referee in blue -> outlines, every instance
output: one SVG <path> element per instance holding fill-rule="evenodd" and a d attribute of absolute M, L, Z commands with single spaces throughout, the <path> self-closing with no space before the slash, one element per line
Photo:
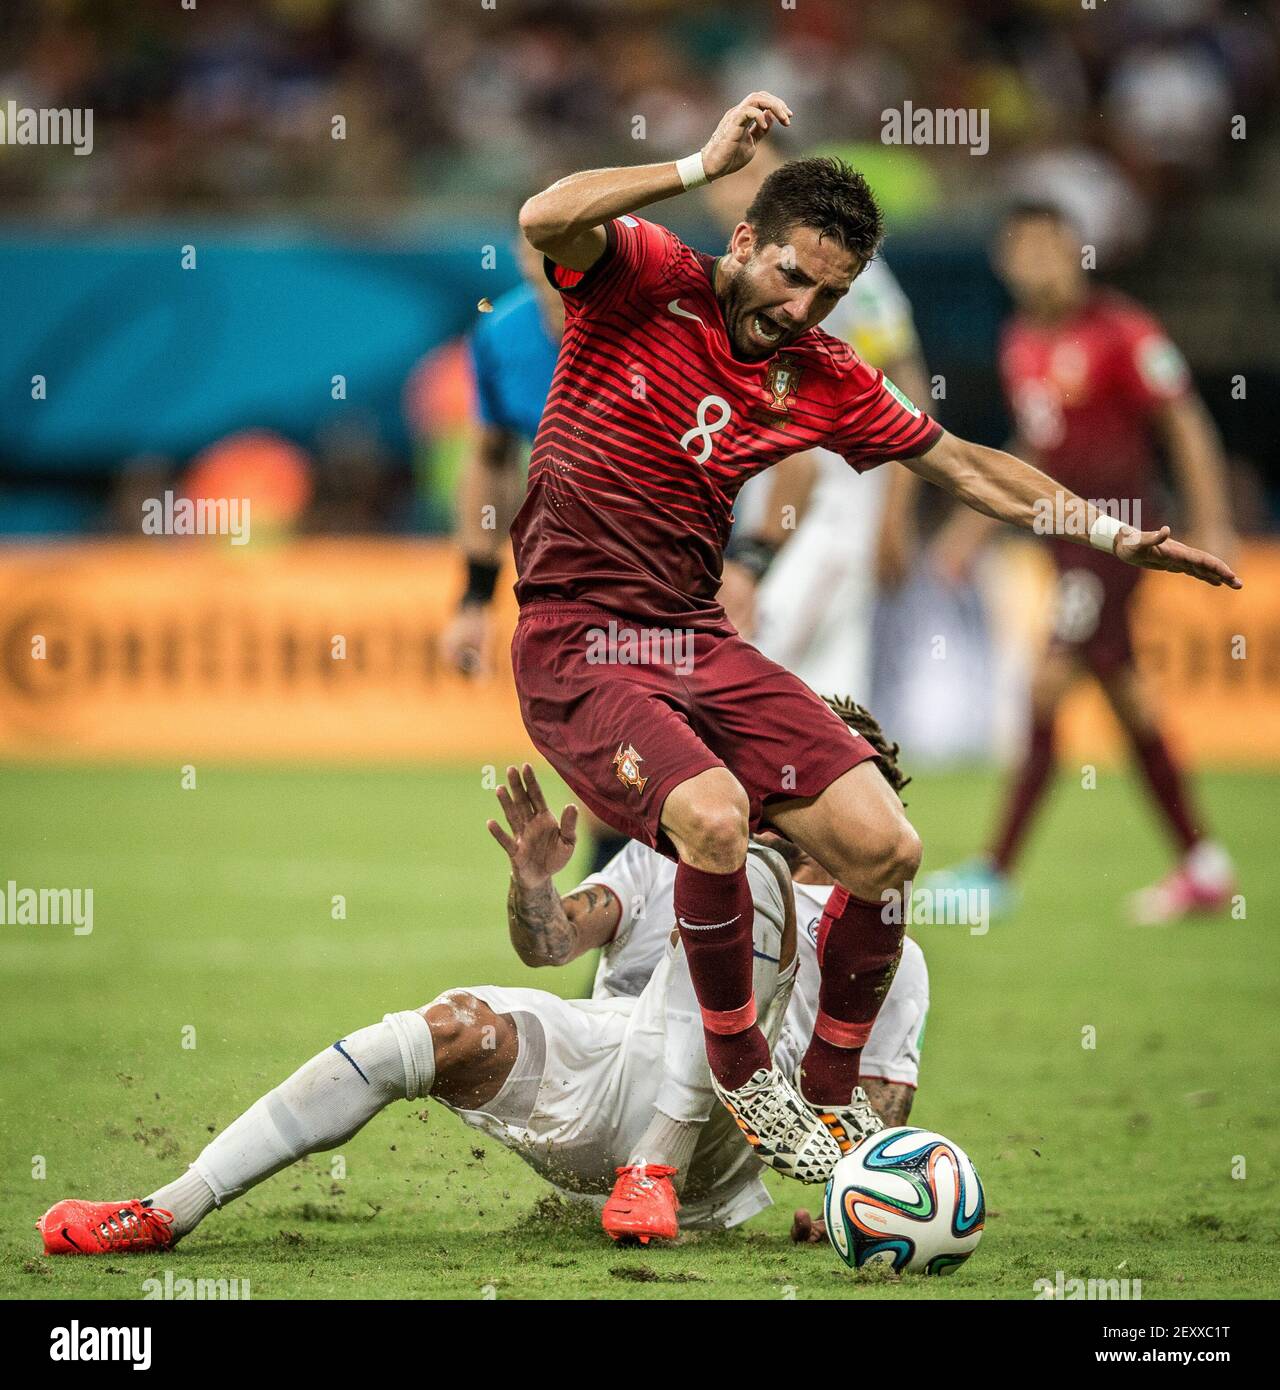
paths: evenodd
<path fill-rule="evenodd" d="M 478 419 L 474 423 L 459 483 L 456 510 L 456 538 L 467 560 L 467 584 L 458 612 L 444 634 L 445 657 L 458 669 L 470 675 L 490 672 L 492 639 L 491 608 L 497 580 L 508 551 L 508 532 L 524 496 L 526 454 L 538 427 L 554 371 L 564 324 L 564 311 L 559 295 L 542 273 L 541 258 L 521 236 L 516 249 L 524 281 L 495 300 L 492 311 L 481 316 L 469 341 L 476 390 Z"/>
<path fill-rule="evenodd" d="M 524 282 L 499 297 L 474 328 L 469 344 L 476 389 L 477 415 L 458 487 L 455 535 L 466 559 L 467 582 L 459 608 L 444 634 L 445 657 L 459 670 L 472 676 L 490 673 L 492 652 L 492 602 L 499 574 L 508 551 L 508 532 L 524 496 L 527 452 L 538 426 L 552 379 L 564 326 L 563 302 L 543 272 L 541 255 L 519 236 L 516 249 Z M 590 815 L 586 819 L 592 838 L 592 871 L 605 865 L 627 842 Z"/>

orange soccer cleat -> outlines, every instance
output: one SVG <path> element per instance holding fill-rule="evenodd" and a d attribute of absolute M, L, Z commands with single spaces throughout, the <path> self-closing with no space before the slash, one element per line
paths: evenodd
<path fill-rule="evenodd" d="M 634 1239 L 646 1246 L 651 1239 L 674 1240 L 680 1232 L 676 1213 L 680 1205 L 671 1179 L 678 1170 L 672 1166 L 653 1164 L 638 1164 L 617 1168 L 618 1179 L 602 1213 L 602 1226 L 613 1240 Z"/>
<path fill-rule="evenodd" d="M 173 1244 L 172 1213 L 145 1205 L 138 1199 L 121 1202 L 91 1202 L 70 1199 L 57 1202 L 35 1225 L 43 1237 L 45 1254 L 110 1254 L 169 1249 Z"/>

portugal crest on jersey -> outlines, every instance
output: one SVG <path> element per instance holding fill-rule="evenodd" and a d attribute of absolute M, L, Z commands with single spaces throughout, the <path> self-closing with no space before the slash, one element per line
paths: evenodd
<path fill-rule="evenodd" d="M 639 765 L 643 760 L 631 744 L 620 745 L 612 764 L 619 779 L 625 787 L 631 787 L 642 793 L 648 780 L 648 776 L 642 776 L 639 771 Z"/>
<path fill-rule="evenodd" d="M 794 358 L 783 355 L 775 358 L 770 364 L 766 375 L 765 384 L 771 394 L 770 409 L 784 414 L 789 410 L 790 398 L 797 388 L 802 369 Z"/>

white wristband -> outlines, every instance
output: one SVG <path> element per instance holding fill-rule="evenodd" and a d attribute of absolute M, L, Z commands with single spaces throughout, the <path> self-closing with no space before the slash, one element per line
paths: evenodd
<path fill-rule="evenodd" d="M 1095 548 L 1114 554 L 1117 538 L 1123 526 L 1119 520 L 1107 514 L 1099 514 L 1089 529 L 1089 542 Z"/>
<path fill-rule="evenodd" d="M 676 169 L 685 191 L 708 184 L 709 180 L 705 170 L 701 150 L 676 161 Z"/>

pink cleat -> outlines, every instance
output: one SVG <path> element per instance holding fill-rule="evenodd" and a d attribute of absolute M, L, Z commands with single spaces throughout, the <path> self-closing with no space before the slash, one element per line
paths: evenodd
<path fill-rule="evenodd" d="M 1162 925 L 1182 920 L 1194 915 L 1216 914 L 1230 907 L 1235 888 L 1233 869 L 1229 856 L 1218 844 L 1203 840 L 1193 847 L 1178 866 L 1161 881 L 1133 895 L 1129 904 L 1130 919 L 1137 925 Z"/>

